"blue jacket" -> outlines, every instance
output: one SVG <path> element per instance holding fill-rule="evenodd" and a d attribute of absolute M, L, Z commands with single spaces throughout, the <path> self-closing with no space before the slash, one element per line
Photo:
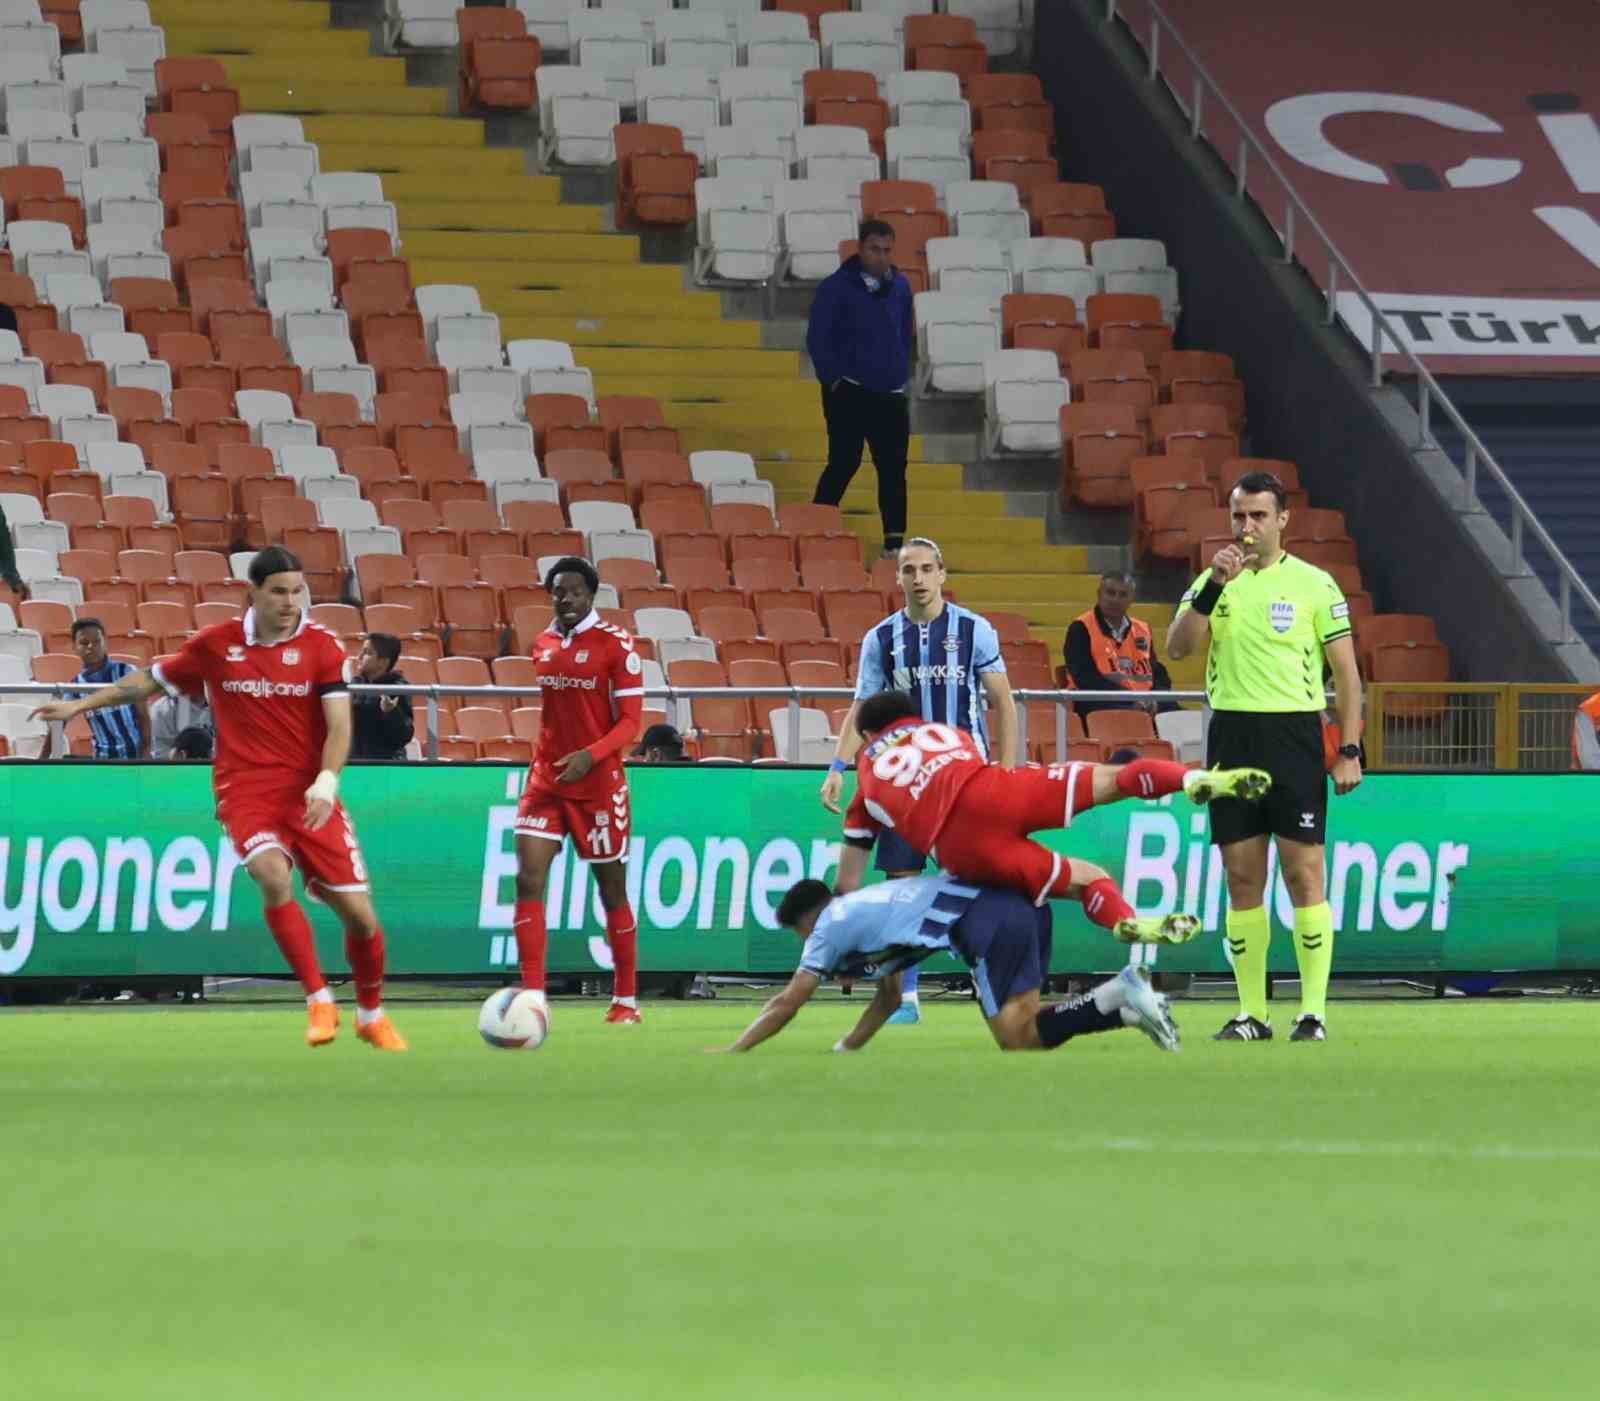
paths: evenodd
<path fill-rule="evenodd" d="M 826 387 L 845 377 L 872 391 L 891 392 L 905 388 L 910 378 L 911 349 L 914 336 L 913 299 L 908 281 L 894 269 L 875 293 L 864 283 L 859 256 L 853 256 L 819 285 L 811 310 L 806 345 L 819 381 Z"/>

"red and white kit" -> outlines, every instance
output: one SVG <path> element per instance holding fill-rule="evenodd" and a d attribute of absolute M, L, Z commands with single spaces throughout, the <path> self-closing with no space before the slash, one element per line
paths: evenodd
<path fill-rule="evenodd" d="M 210 626 L 191 636 L 176 655 L 156 664 L 151 672 L 169 694 L 205 695 L 215 720 L 216 741 L 213 780 L 219 818 L 244 863 L 266 850 L 281 849 L 298 865 L 310 890 L 367 891 L 367 873 L 353 826 L 342 804 L 336 801 L 331 819 L 315 832 L 304 826 L 305 791 L 318 776 L 327 729 L 323 708 L 324 696 L 347 694 L 345 651 L 334 634 L 303 616 L 294 633 L 270 645 L 257 640 L 252 609 L 241 618 Z"/>
<path fill-rule="evenodd" d="M 620 754 L 638 733 L 643 704 L 643 665 L 628 632 L 605 622 L 593 611 L 566 636 L 551 625 L 536 639 L 532 651 L 541 690 L 542 708 L 538 746 L 516 817 L 516 834 L 559 842 L 571 834 L 579 857 L 597 863 L 626 860 L 631 824 L 630 794 Z M 595 763 L 585 778 L 571 783 L 558 782 L 559 760 L 580 749 L 588 750 Z"/>
<path fill-rule="evenodd" d="M 1075 764 L 1008 770 L 987 763 L 971 734 L 954 727 L 908 718 L 889 727 L 862 750 L 857 762 L 858 786 L 845 818 L 844 835 L 858 839 L 875 838 L 880 829 L 893 829 L 915 849 L 930 852 L 943 869 L 962 879 L 1014 889 L 1040 904 L 1052 894 L 1064 895 L 1072 877 L 1069 860 L 1029 839 L 1030 832 L 1069 827 L 1075 814 L 1092 805 L 1093 764 Z"/>

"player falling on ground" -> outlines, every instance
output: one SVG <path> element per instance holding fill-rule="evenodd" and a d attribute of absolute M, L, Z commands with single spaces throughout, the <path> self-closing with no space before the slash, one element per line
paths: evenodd
<path fill-rule="evenodd" d="M 986 763 L 966 732 L 948 725 L 923 723 L 909 694 L 888 690 L 863 702 L 856 722 L 866 741 L 857 760 L 858 789 L 845 818 L 837 889 L 850 892 L 860 884 L 868 852 L 881 830 L 895 830 L 916 849 L 929 851 L 943 869 L 963 880 L 1015 890 L 1041 906 L 1050 898 L 1079 898 L 1089 919 L 1125 942 L 1183 943 L 1197 935 L 1201 925 L 1193 914 L 1138 917 L 1106 870 L 1092 863 L 1068 859 L 1030 839 L 1031 832 L 1070 827 L 1075 817 L 1092 807 L 1135 797 L 1149 800 L 1180 792 L 1199 804 L 1224 795 L 1262 795 L 1271 783 L 1267 774 L 1253 769 L 1190 771 L 1174 761 L 1142 758 L 1121 766 L 1075 763 L 1007 770 Z"/>
<path fill-rule="evenodd" d="M 293 890 L 293 870 L 299 866 L 307 892 L 331 908 L 345 929 L 345 948 L 357 992 L 357 1035 L 379 1050 L 399 1052 L 408 1047 L 381 1007 L 385 946 L 354 827 L 336 792 L 349 751 L 352 726 L 344 649 L 334 634 L 309 620 L 301 561 L 280 546 L 258 552 L 250 564 L 251 604 L 243 617 L 201 629 L 175 655 L 80 699 L 43 706 L 35 713 L 47 721 L 67 721 L 78 714 L 158 695 L 206 695 L 215 719 L 216 749 L 213 772 L 217 816 L 262 895 L 267 926 L 306 994 L 309 1017 L 306 1040 L 314 1048 L 334 1041 L 339 1024 L 338 1009 L 319 965 L 311 925 Z"/>
<path fill-rule="evenodd" d="M 1179 1049 L 1179 1035 L 1165 998 L 1152 990 L 1146 970 L 1130 966 L 1086 994 L 1056 1005 L 1040 1005 L 1040 990 L 1050 962 L 1053 916 L 1048 904 L 1038 908 L 1014 891 L 976 886 L 945 876 L 919 876 L 882 883 L 835 898 L 823 881 L 803 880 L 789 890 L 778 907 L 778 922 L 806 939 L 796 973 L 729 1050 L 746 1051 L 782 1030 L 828 976 L 878 977 L 878 991 L 850 1033 L 835 1044 L 835 1051 L 861 1050 L 899 1006 L 903 971 L 941 949 L 953 949 L 972 970 L 982 1012 L 1001 1050 L 1049 1050 L 1076 1036 L 1134 1025 L 1165 1051 Z"/>
<path fill-rule="evenodd" d="M 553 563 L 544 580 L 555 607 L 552 623 L 532 644 L 542 703 L 538 747 L 516 818 L 518 869 L 514 927 L 524 987 L 544 995 L 548 938 L 545 901 L 549 872 L 566 836 L 571 836 L 577 856 L 591 864 L 606 919 L 606 934 L 614 962 L 613 996 L 606 1021 L 629 1025 L 641 1021 L 637 1006 L 637 923 L 627 896 L 626 864 L 631 826 L 630 794 L 621 756 L 639 733 L 643 697 L 642 664 L 629 633 L 601 620 L 593 605 L 600 578 L 589 561 L 567 556 Z"/>

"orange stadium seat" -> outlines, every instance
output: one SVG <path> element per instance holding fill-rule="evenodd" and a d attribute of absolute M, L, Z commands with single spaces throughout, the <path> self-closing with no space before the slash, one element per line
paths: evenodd
<path fill-rule="evenodd" d="M 1086 331 L 1072 298 L 1064 295 L 1020 292 L 1006 295 L 1002 300 L 1002 327 L 1004 345 L 1020 349 L 1045 349 L 1054 352 L 1065 376 L 1070 355 L 1087 347 Z"/>
<path fill-rule="evenodd" d="M 1068 378 L 1073 387 L 1075 401 L 1093 404 L 1115 403 L 1133 406 L 1140 422 L 1147 422 L 1155 401 L 1154 382 L 1138 350 L 1090 350 L 1076 352 L 1069 360 Z"/>
<path fill-rule="evenodd" d="M 617 162 L 616 217 L 619 228 L 630 222 L 664 226 L 685 226 L 694 220 L 694 182 L 700 171 L 699 159 L 685 149 L 681 129 L 672 126 L 640 122 L 618 124 L 613 131 Z"/>
<path fill-rule="evenodd" d="M 1140 353 L 1148 368 L 1157 365 L 1161 356 L 1172 350 L 1173 334 L 1164 319 L 1160 299 L 1152 295 L 1123 293 L 1102 293 L 1088 297 L 1085 306 L 1091 344 L 1096 348 L 1107 350 L 1131 349 Z"/>
<path fill-rule="evenodd" d="M 525 17 L 516 8 L 496 9 L 481 8 L 459 8 L 456 16 L 459 34 L 459 111 L 466 112 L 479 108 L 498 110 L 528 110 L 536 101 L 535 74 L 542 61 L 542 47 L 538 39 L 527 34 Z"/>
<path fill-rule="evenodd" d="M 1211 404 L 1222 408 L 1226 413 L 1229 425 L 1237 433 L 1245 422 L 1245 402 L 1244 385 L 1236 378 L 1232 358 L 1222 353 L 1186 350 L 1166 352 L 1157 362 L 1157 383 L 1162 399 L 1173 404 Z"/>
<path fill-rule="evenodd" d="M 1040 236 L 1078 238 L 1089 248 L 1098 239 L 1116 237 L 1116 223 L 1106 207 L 1103 188 L 1097 185 L 1065 182 L 1048 182 L 1030 187 L 1028 204 L 1034 234 Z"/>
<path fill-rule="evenodd" d="M 1069 497 L 1084 506 L 1125 506 L 1133 504 L 1132 484 L 1128 474 L 1130 462 L 1145 454 L 1146 440 L 1134 405 L 1111 402 L 1068 404 L 1059 411 L 1063 440 L 1063 502 Z"/>
<path fill-rule="evenodd" d="M 968 17 L 937 14 L 906 15 L 905 39 L 910 68 L 923 71 L 947 71 L 956 73 L 965 82 L 985 72 L 988 66 L 988 50 L 978 37 L 975 21 Z"/>
<path fill-rule="evenodd" d="M 753 757 L 756 734 L 752 721 L 749 700 L 743 697 L 695 698 L 689 702 L 691 723 L 703 757 L 721 757 L 747 760 Z M 678 660 L 667 667 L 667 679 L 670 685 L 698 688 L 726 687 L 729 683 L 721 662 Z"/>

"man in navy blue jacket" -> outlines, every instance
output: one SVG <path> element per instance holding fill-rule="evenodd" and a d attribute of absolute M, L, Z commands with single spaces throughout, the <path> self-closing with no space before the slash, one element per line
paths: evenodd
<path fill-rule="evenodd" d="M 859 227 L 859 252 L 819 285 L 811 310 L 806 345 L 819 381 L 828 436 L 828 460 L 813 497 L 816 503 L 838 505 L 860 465 L 864 443 L 870 445 L 878 480 L 878 500 L 886 554 L 896 553 L 904 542 L 907 516 L 906 463 L 910 430 L 908 388 L 914 327 L 912 294 L 907 280 L 893 266 L 894 229 L 882 220 L 867 219 Z"/>

